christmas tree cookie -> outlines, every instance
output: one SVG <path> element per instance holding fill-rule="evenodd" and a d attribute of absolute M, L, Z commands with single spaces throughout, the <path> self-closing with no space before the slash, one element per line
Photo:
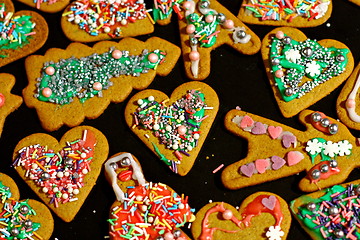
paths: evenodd
<path fill-rule="evenodd" d="M 195 217 L 193 213 L 195 209 L 191 209 L 188 203 L 188 197 L 183 194 L 179 195 L 175 191 L 165 184 L 148 182 L 145 179 L 139 162 L 131 153 L 118 153 L 105 162 L 105 170 L 106 176 L 114 191 L 117 199 L 112 205 L 108 220 L 110 227 L 109 234 L 111 240 L 140 239 L 138 240 L 155 239 L 191 240 L 180 228 L 193 221 Z"/>
<path fill-rule="evenodd" d="M 23 91 L 24 100 L 28 107 L 36 109 L 43 127 L 49 131 L 53 131 L 65 124 L 72 127 L 80 124 L 86 118 L 94 119 L 101 115 L 111 101 L 117 103 L 124 101 L 134 88 L 140 90 L 146 88 L 153 80 L 157 74 L 163 76 L 168 74 L 175 65 L 180 55 L 180 48 L 160 38 L 154 37 L 144 42 L 130 38 L 124 39 L 118 43 L 107 41 L 97 43 L 92 48 L 79 43 L 71 43 L 66 50 L 58 49 L 49 49 L 44 56 L 35 55 L 27 58 L 25 63 L 29 84 Z"/>
<path fill-rule="evenodd" d="M 19 200 L 20 196 L 19 190 L 15 182 L 8 176 L 0 172 L 0 210 L 1 214 L 0 223 L 0 238 L 6 240 L 11 240 L 15 239 L 20 240 L 25 240 L 40 239 L 47 240 L 51 237 L 54 227 L 54 220 L 48 208 L 43 204 L 35 200 L 29 199 L 23 200 Z"/>
<path fill-rule="evenodd" d="M 335 40 L 329 39 L 317 41 L 309 39 L 300 31 L 294 28 L 277 28 L 266 35 L 262 42 L 262 46 L 261 51 L 267 74 L 277 102 L 282 113 L 286 117 L 291 117 L 318 101 L 330 93 L 342 83 L 352 72 L 354 65 L 353 57 L 349 49 L 343 44 Z"/>

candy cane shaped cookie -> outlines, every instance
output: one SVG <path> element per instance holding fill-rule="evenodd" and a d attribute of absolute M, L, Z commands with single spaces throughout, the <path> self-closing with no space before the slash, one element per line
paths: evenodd
<path fill-rule="evenodd" d="M 179 228 L 188 222 L 192 222 L 195 217 L 188 203 L 188 198 L 179 195 L 172 189 L 165 184 L 159 183 L 146 182 L 140 165 L 137 159 L 129 153 L 119 153 L 108 160 L 105 164 L 105 170 L 107 178 L 111 184 L 118 200 L 111 206 L 110 219 L 107 220 L 110 224 L 110 239 L 117 240 L 133 239 L 146 240 L 164 239 L 183 240 L 191 239 L 185 234 Z"/>
<path fill-rule="evenodd" d="M 305 110 L 299 115 L 300 121 L 307 127 L 307 131 L 300 131 L 270 120 L 242 111 L 236 110 L 232 110 L 225 116 L 225 125 L 228 130 L 234 134 L 249 140 L 248 153 L 247 157 L 226 167 L 222 173 L 222 180 L 225 186 L 230 189 L 237 189 L 270 181 L 293 175 L 303 171 L 307 171 L 307 176 L 302 179 L 299 184 L 299 188 L 303 191 L 310 192 L 339 183 L 343 182 L 354 168 L 360 166 L 360 164 L 357 160 L 360 153 L 356 144 L 356 139 L 343 124 L 326 116 L 322 113 Z"/>

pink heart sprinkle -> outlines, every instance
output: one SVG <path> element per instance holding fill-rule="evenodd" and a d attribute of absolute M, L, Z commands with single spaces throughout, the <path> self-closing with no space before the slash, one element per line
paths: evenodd
<path fill-rule="evenodd" d="M 278 156 L 272 156 L 271 159 L 272 163 L 273 161 L 272 168 L 273 170 L 277 170 L 281 168 L 286 162 L 284 159 Z"/>
<path fill-rule="evenodd" d="M 255 165 L 256 169 L 260 174 L 265 172 L 270 163 L 269 164 L 269 160 L 265 159 L 258 159 L 255 161 Z"/>
<path fill-rule="evenodd" d="M 287 153 L 287 162 L 288 166 L 292 166 L 297 164 L 298 163 L 303 159 L 304 159 L 304 155 L 301 152 L 297 151 L 291 151 Z"/>
<path fill-rule="evenodd" d="M 247 115 L 245 115 L 242 119 L 240 123 L 240 127 L 243 129 L 248 127 L 252 127 L 254 123 L 254 120 L 250 117 Z"/>
<path fill-rule="evenodd" d="M 274 210 L 276 204 L 276 200 L 277 200 L 275 196 L 272 195 L 268 197 L 269 198 L 264 197 L 261 202 L 262 203 L 264 207 L 268 208 L 270 210 Z"/>
<path fill-rule="evenodd" d="M 282 143 L 285 148 L 287 148 L 291 147 L 291 144 L 295 144 L 296 142 L 296 137 L 294 135 L 288 134 L 286 134 L 282 136 Z"/>
<path fill-rule="evenodd" d="M 282 132 L 283 130 L 281 126 L 273 127 L 275 126 L 269 126 L 268 128 L 268 132 L 271 138 L 274 139 L 278 138 Z"/>
<path fill-rule="evenodd" d="M 265 125 L 260 122 L 256 122 L 254 127 L 251 130 L 252 134 L 258 135 L 265 134 L 266 132 L 266 130 Z"/>
<path fill-rule="evenodd" d="M 255 166 L 253 162 L 250 163 L 246 165 L 242 165 L 240 168 L 241 173 L 246 176 L 249 177 L 251 177 L 253 175 L 255 168 Z"/>

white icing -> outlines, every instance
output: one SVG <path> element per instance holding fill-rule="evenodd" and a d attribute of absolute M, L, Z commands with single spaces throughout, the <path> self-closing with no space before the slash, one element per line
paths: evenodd
<path fill-rule="evenodd" d="M 316 17 L 315 15 L 315 19 L 318 19 L 324 16 L 328 9 L 328 7 L 330 3 L 330 1 L 325 1 L 327 2 L 323 2 L 319 4 L 314 8 L 314 12 L 319 14 Z"/>
<path fill-rule="evenodd" d="M 198 78 L 198 73 L 199 65 L 200 57 L 199 59 L 195 61 L 191 61 L 191 70 L 194 77 L 194 78 Z M 191 47 L 192 49 L 192 51 L 197 51 L 197 45 L 195 45 Z"/>
<path fill-rule="evenodd" d="M 250 41 L 251 37 L 249 34 L 245 34 L 247 35 L 243 38 L 241 38 L 237 37 L 236 32 L 240 30 L 246 31 L 244 27 L 236 27 L 232 29 L 229 29 L 233 31 L 233 32 L 232 36 L 235 44 L 237 43 L 241 43 L 244 44 Z"/>
<path fill-rule="evenodd" d="M 113 187 L 114 192 L 118 201 L 123 202 L 125 197 L 123 192 L 117 183 L 117 175 L 115 171 L 111 166 L 112 163 L 116 163 L 126 157 L 130 159 L 130 164 L 132 168 L 133 172 L 133 174 L 132 179 L 137 180 L 140 185 L 144 185 L 147 183 L 146 182 L 141 169 L 130 153 L 123 153 L 125 154 L 118 155 L 107 160 L 105 164 L 105 171 L 108 177 L 110 178 L 112 187 Z"/>
<path fill-rule="evenodd" d="M 347 103 L 345 103 L 345 106 L 348 113 L 350 119 L 355 122 L 360 122 L 360 116 L 356 113 L 355 109 L 355 105 L 354 107 L 348 107 Z M 354 86 L 353 89 L 349 95 L 347 99 L 347 101 L 350 100 L 354 100 L 354 104 L 355 102 L 356 96 L 359 88 L 360 86 L 360 74 L 359 74 Z"/>

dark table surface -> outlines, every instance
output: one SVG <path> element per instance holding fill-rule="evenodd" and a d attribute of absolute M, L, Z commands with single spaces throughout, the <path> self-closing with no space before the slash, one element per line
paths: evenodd
<path fill-rule="evenodd" d="M 276 103 L 266 75 L 260 53 L 250 56 L 243 55 L 224 45 L 212 52 L 211 74 L 204 82 L 214 88 L 220 98 L 220 109 L 217 117 L 193 168 L 187 176 L 181 177 L 172 173 L 158 159 L 131 131 L 125 124 L 124 111 L 127 101 L 119 104 L 111 104 L 98 119 L 84 121 L 82 125 L 94 126 L 105 134 L 110 144 L 110 155 L 123 151 L 133 153 L 141 162 L 147 181 L 167 183 L 178 192 L 188 195 L 190 204 L 194 209 L 199 209 L 210 201 L 224 201 L 237 207 L 247 196 L 258 191 L 270 191 L 279 195 L 288 202 L 303 194 L 297 187 L 299 181 L 306 173 L 238 190 L 229 190 L 224 188 L 220 179 L 221 171 L 214 174 L 211 172 L 221 164 L 228 165 L 245 157 L 247 153 L 247 142 L 229 133 L 222 124 L 226 113 L 237 106 L 246 111 L 271 119 L 298 129 L 304 129 L 296 117 L 286 119 L 282 116 Z M 55 227 L 52 237 L 60 240 L 77 239 L 104 239 L 108 234 L 108 225 L 107 220 L 111 204 L 115 201 L 115 196 L 102 171 L 95 186 L 72 223 L 66 223 L 54 215 Z M 39 199 L 20 178 L 14 169 L 10 167 L 12 154 L 15 146 L 21 139 L 33 133 L 46 132 L 41 126 L 35 110 L 27 108 L 24 103 L 19 109 L 7 117 L 0 141 L 0 171 L 9 175 L 16 181 L 20 189 L 22 199 L 28 198 Z M 301 29 L 309 38 L 318 40 L 327 38 L 339 40 L 347 45 L 353 53 L 356 66 L 360 59 L 360 7 L 345 0 L 333 0 L 334 7 L 331 18 L 324 24 L 315 28 Z M 36 54 L 44 54 L 46 50 L 54 47 L 65 49 L 70 42 L 63 34 L 60 25 L 61 13 L 49 14 L 40 12 L 48 22 L 50 31 L 48 40 Z M 167 77 L 156 77 L 150 87 L 169 94 L 179 85 L 190 80 L 184 74 L 182 58 Z M 24 67 L 24 58 L 0 68 L 0 72 L 13 74 L 16 78 L 16 84 L 12 92 L 18 96 L 27 84 L 27 79 Z M 155 32 L 147 36 L 137 37 L 142 41 L 151 36 L 158 36 L 180 46 L 177 23 L 173 17 L 173 22 L 167 26 L 155 26 Z M 336 99 L 343 85 L 342 85 L 328 96 L 309 108 L 313 110 L 318 110 L 336 119 Z M 287 239 L 306 239 L 310 238 L 294 220 Z M 228 0 L 219 0 L 236 16 L 242 1 Z M 249 26 L 261 39 L 274 27 L 249 25 Z M 69 128 L 65 126 L 50 134 L 59 139 Z M 358 179 L 360 172 L 357 168 L 351 174 L 348 181 Z M 38 11 L 15 1 L 16 10 L 28 9 Z M 352 131 L 355 137 L 360 137 L 360 131 Z M 185 232 L 190 233 L 188 229 L 184 227 Z"/>

